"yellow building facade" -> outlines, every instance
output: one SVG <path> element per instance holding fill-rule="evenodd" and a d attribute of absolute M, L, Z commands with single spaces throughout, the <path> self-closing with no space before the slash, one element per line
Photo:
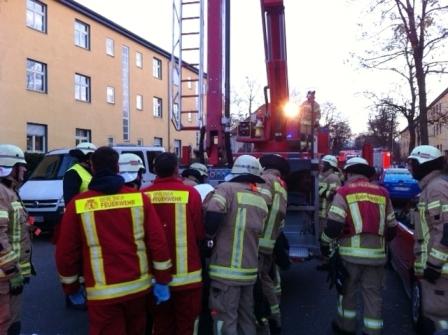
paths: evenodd
<path fill-rule="evenodd" d="M 90 141 L 99 146 L 125 143 L 149 146 L 162 145 L 167 150 L 180 153 L 182 146 L 197 146 L 197 131 L 177 132 L 170 121 L 169 100 L 169 78 L 170 54 L 100 15 L 70 0 L 0 0 L 0 118 L 1 122 L 0 143 L 12 143 L 29 152 L 45 152 L 56 148 L 71 147 L 82 141 Z M 186 115 L 182 118 L 185 125 L 196 126 L 196 115 Z M 184 77 L 197 78 L 197 71 L 192 67 L 184 67 Z M 194 94 L 195 86 L 184 82 L 186 94 Z M 192 98 L 191 105 L 183 108 L 193 110 L 196 102 Z"/>

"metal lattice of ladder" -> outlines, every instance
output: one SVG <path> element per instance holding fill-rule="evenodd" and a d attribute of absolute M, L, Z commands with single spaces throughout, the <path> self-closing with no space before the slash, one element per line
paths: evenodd
<path fill-rule="evenodd" d="M 170 67 L 170 81 L 169 86 L 170 108 L 171 120 L 177 130 L 198 130 L 203 126 L 204 90 L 204 0 L 173 0 L 172 49 Z M 185 125 L 184 118 L 191 122 L 193 119 L 193 115 L 195 115 L 195 125 Z M 190 71 L 191 75 L 186 76 L 186 67 L 195 70 Z M 195 90 L 192 92 L 187 92 L 191 90 Z"/>

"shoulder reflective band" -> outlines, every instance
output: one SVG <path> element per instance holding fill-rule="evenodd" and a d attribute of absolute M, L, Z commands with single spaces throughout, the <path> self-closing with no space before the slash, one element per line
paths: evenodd
<path fill-rule="evenodd" d="M 447 262 L 448 260 L 448 254 L 444 252 L 440 251 L 435 248 L 432 248 L 431 253 L 430 251 L 430 256 L 434 257 L 434 258 L 443 262 Z"/>
<path fill-rule="evenodd" d="M 331 205 L 329 211 L 332 212 L 345 219 L 347 215 L 346 211 L 343 209 L 335 205 Z"/>
<path fill-rule="evenodd" d="M 347 202 L 350 203 L 365 201 L 371 202 L 377 204 L 385 204 L 387 199 L 383 196 L 379 195 L 375 195 L 367 193 L 353 193 L 355 194 L 350 194 L 346 196 Z"/>
<path fill-rule="evenodd" d="M 287 193 L 285 189 L 280 183 L 280 182 L 275 181 L 277 182 L 274 182 L 274 191 L 280 193 L 283 197 L 286 202 L 287 198 Z"/>
<path fill-rule="evenodd" d="M 7 219 L 9 218 L 8 211 L 0 211 L 0 219 L 5 218 L 3 219 Z"/>
<path fill-rule="evenodd" d="M 134 207 L 143 206 L 143 201 L 141 193 L 123 193 L 125 194 L 120 194 L 105 196 L 99 196 L 76 200 L 75 202 L 76 210 L 77 214 L 111 209 L 126 208 Z"/>
<path fill-rule="evenodd" d="M 187 191 L 164 190 L 159 190 L 157 191 L 153 191 L 144 193 L 147 194 L 150 198 L 152 203 L 157 204 L 165 204 L 169 203 L 180 204 L 178 203 L 184 204 L 188 203 L 189 196 L 189 192 Z"/>
<path fill-rule="evenodd" d="M 226 198 L 218 194 L 214 193 L 212 197 L 212 200 L 219 202 L 225 209 L 226 206 Z"/>
<path fill-rule="evenodd" d="M 237 195 L 237 199 L 238 205 L 244 205 L 253 206 L 261 209 L 265 212 L 267 213 L 268 211 L 267 205 L 264 199 L 258 195 L 244 192 L 238 192 Z"/>
<path fill-rule="evenodd" d="M 428 203 L 428 210 L 434 209 L 440 207 L 441 205 L 441 204 L 440 200 L 438 200 Z"/>

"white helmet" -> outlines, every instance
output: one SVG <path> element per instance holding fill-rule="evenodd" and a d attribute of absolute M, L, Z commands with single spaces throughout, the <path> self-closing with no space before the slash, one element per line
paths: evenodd
<path fill-rule="evenodd" d="M 414 148 L 411 153 L 408 157 L 408 160 L 413 159 L 417 160 L 419 164 L 422 164 L 436 159 L 442 157 L 442 152 L 441 154 L 440 150 L 433 146 L 429 145 L 421 145 Z"/>
<path fill-rule="evenodd" d="M 19 163 L 26 164 L 24 156 L 24 152 L 18 147 L 14 145 L 8 144 L 0 144 L 0 177 L 4 177 L 8 176 L 11 172 L 14 165 Z"/>
<path fill-rule="evenodd" d="M 75 149 L 70 150 L 69 154 L 75 157 L 84 156 L 90 153 L 93 153 L 97 148 L 95 145 L 89 142 L 82 142 L 78 144 Z"/>
<path fill-rule="evenodd" d="M 189 167 L 189 169 L 191 169 L 195 170 L 199 172 L 201 176 L 205 176 L 208 177 L 208 168 L 204 164 L 196 162 L 197 163 L 192 163 Z"/>
<path fill-rule="evenodd" d="M 322 162 L 326 162 L 330 164 L 329 165 L 335 168 L 339 167 L 338 166 L 338 161 L 336 157 L 332 155 L 325 155 L 321 160 Z"/>
<path fill-rule="evenodd" d="M 146 170 L 142 160 L 138 155 L 130 153 L 124 153 L 119 156 L 119 174 L 122 176 L 126 183 L 134 181 L 137 177 L 140 170 Z"/>
<path fill-rule="evenodd" d="M 251 174 L 256 176 L 260 176 L 261 174 L 262 168 L 260 164 L 258 159 L 253 156 L 249 155 L 242 155 L 237 158 L 234 163 L 231 172 L 233 175 L 244 174 Z"/>
<path fill-rule="evenodd" d="M 364 158 L 358 157 L 354 157 L 347 160 L 347 161 L 343 169 L 345 170 L 350 167 L 354 165 L 359 165 L 357 164 L 369 166 L 369 163 Z"/>

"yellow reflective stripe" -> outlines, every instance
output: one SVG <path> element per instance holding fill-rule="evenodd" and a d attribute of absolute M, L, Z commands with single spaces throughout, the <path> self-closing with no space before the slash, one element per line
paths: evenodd
<path fill-rule="evenodd" d="M 187 260 L 188 256 L 187 239 L 186 205 L 183 203 L 175 203 L 175 234 L 176 256 L 176 274 L 183 274 L 188 272 L 188 264 Z"/>
<path fill-rule="evenodd" d="M 273 304 L 275 305 L 270 305 L 270 308 L 271 314 L 280 314 L 280 308 L 279 304 Z"/>
<path fill-rule="evenodd" d="M 338 295 L 337 308 L 338 314 L 343 318 L 347 319 L 351 319 L 356 318 L 356 310 L 344 309 L 342 306 L 343 301 L 343 297 L 342 295 Z"/>
<path fill-rule="evenodd" d="M 436 321 L 438 324 L 440 329 L 444 329 L 444 330 L 448 329 L 448 320 L 440 320 Z"/>
<path fill-rule="evenodd" d="M 147 273 L 145 275 L 136 280 L 122 283 L 106 285 L 105 284 L 99 285 L 97 284 L 93 287 L 86 287 L 88 300 L 103 300 L 116 298 L 133 294 L 143 291 L 148 290 L 151 285 L 151 278 Z"/>
<path fill-rule="evenodd" d="M 384 234 L 385 227 L 386 221 L 385 216 L 386 218 L 386 213 L 385 204 L 379 204 L 379 205 L 380 223 L 378 233 L 379 235 L 383 236 Z"/>
<path fill-rule="evenodd" d="M 146 246 L 145 242 L 144 223 L 144 211 L 143 207 L 133 207 L 131 209 L 133 232 L 134 238 L 134 242 L 136 246 L 137 256 L 139 260 L 139 268 L 142 275 L 148 272 L 148 263 Z"/>
<path fill-rule="evenodd" d="M 324 193 L 325 193 L 328 187 L 328 184 L 324 182 L 319 182 L 319 195 L 322 196 L 323 194 Z"/>
<path fill-rule="evenodd" d="M 122 193 L 124 194 L 119 194 L 103 196 L 99 196 L 75 200 L 76 212 L 78 214 L 103 210 L 125 208 L 143 206 L 143 199 L 141 193 Z"/>
<path fill-rule="evenodd" d="M 156 261 L 152 261 L 153 267 L 155 270 L 159 270 L 161 271 L 169 269 L 172 267 L 172 263 L 170 259 L 166 261 L 159 261 L 161 262 Z"/>
<path fill-rule="evenodd" d="M 237 195 L 237 199 L 238 205 L 244 205 L 253 206 L 263 210 L 263 211 L 267 213 L 268 209 L 265 201 L 261 196 L 244 192 L 238 192 Z"/>
<path fill-rule="evenodd" d="M 333 204 L 330 208 L 329 211 L 330 212 L 332 212 L 340 216 L 345 219 L 347 215 L 346 211 L 343 209 Z"/>
<path fill-rule="evenodd" d="M 436 249 L 437 248 L 432 248 L 431 253 L 430 251 L 430 256 L 431 256 L 443 262 L 444 262 L 448 261 L 448 253 L 446 253 Z"/>
<path fill-rule="evenodd" d="M 448 212 L 448 205 L 442 205 L 442 210 L 441 208 L 442 212 Z"/>
<path fill-rule="evenodd" d="M 18 210 L 23 208 L 22 204 L 18 201 L 13 201 L 15 202 L 11 202 L 11 206 L 14 210 Z"/>
<path fill-rule="evenodd" d="M 395 214 L 396 213 L 392 212 L 387 216 L 387 221 L 391 221 L 395 219 Z"/>
<path fill-rule="evenodd" d="M 363 223 L 358 204 L 356 202 L 354 203 L 350 203 L 349 206 L 350 211 L 352 219 L 356 234 L 360 234 L 362 231 Z"/>
<path fill-rule="evenodd" d="M 236 223 L 234 229 L 233 244 L 231 260 L 231 266 L 236 268 L 240 268 L 242 264 L 242 259 L 244 244 L 244 239 L 246 224 L 246 216 L 247 208 L 238 208 L 237 210 Z"/>
<path fill-rule="evenodd" d="M 340 246 L 339 249 L 341 255 L 346 256 L 365 258 L 376 259 L 380 259 L 385 257 L 385 250 L 383 249 L 360 248 L 344 247 Z"/>
<path fill-rule="evenodd" d="M 10 218 L 9 217 L 8 211 L 0 211 L 0 219 L 4 218 L 6 219 Z"/>
<path fill-rule="evenodd" d="M 441 205 L 441 204 L 440 200 L 436 200 L 436 201 L 431 202 L 427 204 L 427 209 L 429 210 L 440 207 Z"/>
<path fill-rule="evenodd" d="M 447 275 L 448 275 L 448 263 L 447 263 L 443 265 L 442 270 L 442 274 Z"/>
<path fill-rule="evenodd" d="M 274 182 L 274 191 L 280 193 L 280 194 L 285 200 L 286 202 L 287 198 L 287 193 L 284 187 L 278 182 Z"/>
<path fill-rule="evenodd" d="M 378 330 L 383 328 L 383 320 L 364 317 L 364 325 L 366 328 Z"/>
<path fill-rule="evenodd" d="M 0 257 L 0 266 L 3 266 L 9 263 L 16 262 L 18 259 L 19 258 L 17 253 L 12 250 L 9 251 L 9 252 Z"/>
<path fill-rule="evenodd" d="M 20 215 L 23 208 L 20 202 L 14 200 L 11 204 L 13 211 L 13 216 L 12 221 L 9 226 L 10 234 L 11 244 L 13 251 L 17 254 L 18 258 L 20 258 L 22 246 L 21 242 L 22 236 L 22 229 L 20 221 Z"/>
<path fill-rule="evenodd" d="M 202 272 L 203 271 L 199 270 L 193 272 L 181 274 L 174 274 L 172 280 L 169 284 L 169 286 L 180 286 L 201 282 L 202 280 Z"/>
<path fill-rule="evenodd" d="M 232 279 L 246 281 L 252 281 L 256 279 L 257 275 L 257 268 L 251 268 L 247 269 L 243 268 L 237 268 L 227 267 L 215 265 L 210 265 L 209 269 L 209 273 L 211 277 L 221 278 L 226 279 Z"/>
<path fill-rule="evenodd" d="M 263 248 L 271 250 L 274 248 L 275 244 L 275 240 L 270 239 L 260 238 L 259 240 L 259 244 L 260 248 Z"/>
<path fill-rule="evenodd" d="M 257 187 L 258 192 L 266 196 L 270 199 L 272 198 L 272 194 L 268 189 L 261 187 Z"/>
<path fill-rule="evenodd" d="M 220 195 L 215 193 L 214 195 L 213 193 L 212 200 L 214 200 L 218 202 L 225 208 L 226 208 L 227 204 L 226 198 Z"/>
<path fill-rule="evenodd" d="M 280 196 L 277 192 L 276 194 L 275 192 L 272 205 L 270 210 L 268 219 L 265 225 L 264 230 L 263 236 L 262 238 L 264 246 L 269 247 L 270 243 L 266 243 L 266 241 L 272 240 L 274 239 L 273 234 L 274 227 L 277 220 L 278 215 L 280 206 Z M 273 249 L 273 244 L 275 244 L 275 241 L 273 241 L 272 246 Z M 265 245 L 268 244 L 268 246 Z"/>
<path fill-rule="evenodd" d="M 82 192 L 84 192 L 88 190 L 88 186 L 92 178 L 92 176 L 83 166 L 79 164 L 75 164 L 68 170 L 75 170 L 78 174 L 81 179 L 81 183 L 79 191 Z"/>
<path fill-rule="evenodd" d="M 360 248 L 360 235 L 355 235 L 350 238 L 350 243 L 352 244 L 350 244 L 352 248 Z"/>
<path fill-rule="evenodd" d="M 19 264 L 20 273 L 24 276 L 30 276 L 31 274 L 31 263 L 28 261 L 21 261 Z"/>
<path fill-rule="evenodd" d="M 371 202 L 377 204 L 386 204 L 386 199 L 384 196 L 371 194 L 367 193 L 353 193 L 355 194 L 350 194 L 346 196 L 347 201 L 349 204 L 352 203 L 366 201 Z"/>
<path fill-rule="evenodd" d="M 167 190 L 159 190 L 155 191 L 152 191 L 144 193 L 147 194 L 150 198 L 152 203 L 157 204 L 184 204 L 188 203 L 189 196 L 189 192 L 187 191 Z"/>
<path fill-rule="evenodd" d="M 321 236 L 321 241 L 323 241 L 325 243 L 330 244 L 333 240 L 332 238 L 328 237 L 325 233 L 324 231 Z"/>
<path fill-rule="evenodd" d="M 78 281 L 79 276 L 78 275 L 70 276 L 63 276 L 59 274 L 59 278 L 61 283 L 66 284 L 72 284 Z"/>
<path fill-rule="evenodd" d="M 423 241 L 421 244 L 421 254 L 417 255 L 417 259 L 416 262 L 418 265 L 422 264 L 422 268 L 423 270 L 426 265 L 426 263 L 428 259 L 428 245 L 430 236 L 429 233 L 429 228 L 426 219 L 426 207 L 424 203 L 419 203 L 418 206 L 420 221 L 420 225 Z M 419 270 L 417 267 L 415 271 Z"/>
<path fill-rule="evenodd" d="M 101 246 L 98 238 L 94 216 L 94 212 L 88 212 L 81 214 L 82 224 L 86 238 L 87 245 L 89 250 L 89 255 L 92 268 L 92 272 L 96 285 L 105 285 L 106 283 L 104 269 L 103 258 Z"/>

